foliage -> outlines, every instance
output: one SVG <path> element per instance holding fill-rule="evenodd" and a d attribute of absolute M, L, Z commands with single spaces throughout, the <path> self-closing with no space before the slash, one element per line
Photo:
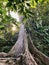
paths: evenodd
<path fill-rule="evenodd" d="M 13 32 L 11 28 L 12 28 L 12 24 L 17 25 L 15 26 L 19 26 L 16 24 L 18 24 L 15 19 L 10 16 L 10 14 L 9 10 L 6 6 L 6 5 L 8 1 L 9 0 L 3 0 L 5 1 L 0 0 L 0 53 L 1 51 L 8 52 L 13 45 L 16 41 L 17 40 L 17 36 L 16 36 L 14 35 L 18 32 L 17 31 Z M 16 40 L 13 38 L 15 36 Z M 8 12 L 8 16 L 7 14 Z"/>

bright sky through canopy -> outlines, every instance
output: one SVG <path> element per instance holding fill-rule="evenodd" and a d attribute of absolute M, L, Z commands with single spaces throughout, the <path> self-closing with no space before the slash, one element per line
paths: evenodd
<path fill-rule="evenodd" d="M 19 16 L 17 12 L 11 11 L 10 12 L 11 17 L 15 18 L 19 23 Z"/>
<path fill-rule="evenodd" d="M 13 24 L 11 25 L 13 26 L 12 29 L 14 32 L 16 30 L 16 26 Z"/>

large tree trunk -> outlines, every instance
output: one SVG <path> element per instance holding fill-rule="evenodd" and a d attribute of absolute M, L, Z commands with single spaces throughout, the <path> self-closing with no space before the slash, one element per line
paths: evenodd
<path fill-rule="evenodd" d="M 20 28 L 20 32 L 19 33 L 17 42 L 15 44 L 9 52 L 8 55 L 12 56 L 16 56 L 17 58 L 20 54 L 24 53 L 24 42 L 23 44 L 24 40 L 23 38 L 24 36 L 24 25 L 21 24 Z"/>
<path fill-rule="evenodd" d="M 33 56 L 31 54 L 28 49 L 28 43 L 26 31 L 23 24 L 21 24 L 20 29 L 20 30 L 17 42 L 15 44 L 9 52 L 8 54 L 9 56 L 13 56 L 17 58 L 20 57 L 20 61 L 19 59 L 20 62 L 20 65 L 37 65 L 36 61 L 35 61 Z"/>
<path fill-rule="evenodd" d="M 12 60 L 13 58 L 9 58 L 9 62 L 8 63 L 10 63 L 10 65 L 14 65 L 15 64 L 16 65 L 19 64 L 19 65 L 37 65 L 37 63 L 36 62 L 39 62 L 39 64 L 38 65 L 42 65 L 39 59 L 41 59 L 42 62 L 44 62 L 46 65 L 49 65 L 49 57 L 48 57 L 41 52 L 37 50 L 37 48 L 34 46 L 34 44 L 32 43 L 31 37 L 29 36 L 29 40 L 27 40 L 27 34 L 26 34 L 26 31 L 24 27 L 24 24 L 21 24 L 21 26 L 20 26 L 20 32 L 19 33 L 18 39 L 14 46 L 12 48 L 9 52 L 8 54 L 2 53 L 0 54 L 0 56 L 6 57 L 5 56 L 8 56 L 8 57 L 11 56 L 11 57 L 14 57 L 16 60 L 17 61 L 17 64 Z M 34 55 L 35 55 L 35 58 L 34 58 Z M 30 41 L 28 42 L 28 41 Z M 28 48 L 30 48 L 28 49 Z M 33 54 L 31 55 L 31 54 Z M 7 61 L 7 59 L 6 60 Z M 35 61 L 35 60 L 37 60 Z M 13 62 L 11 63 L 11 62 Z M 30 53 L 31 52 L 31 53 Z M 35 59 L 35 60 L 34 59 Z M 13 63 L 14 63 L 14 64 Z M 9 65 L 9 64 L 8 64 Z"/>
<path fill-rule="evenodd" d="M 31 39 L 30 35 L 29 34 L 29 38 L 30 42 L 29 40 L 29 46 L 30 52 L 40 59 L 41 59 L 41 61 L 47 65 L 49 65 L 49 57 L 48 57 L 37 49 L 34 45 L 32 40 Z"/>

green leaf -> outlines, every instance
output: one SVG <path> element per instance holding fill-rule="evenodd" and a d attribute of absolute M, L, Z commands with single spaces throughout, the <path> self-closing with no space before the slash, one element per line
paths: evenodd
<path fill-rule="evenodd" d="M 0 28 L 1 30 L 4 29 L 4 25 L 0 25 Z"/>
<path fill-rule="evenodd" d="M 8 2 L 8 0 L 0 0 L 0 2 Z"/>
<path fill-rule="evenodd" d="M 30 4 L 32 8 L 36 8 L 36 6 L 37 4 L 35 0 L 30 0 Z"/>

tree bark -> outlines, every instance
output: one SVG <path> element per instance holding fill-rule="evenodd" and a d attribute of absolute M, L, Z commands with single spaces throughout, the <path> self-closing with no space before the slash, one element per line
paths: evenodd
<path fill-rule="evenodd" d="M 24 53 L 24 45 L 23 41 L 24 33 L 24 25 L 21 24 L 20 28 L 20 32 L 19 33 L 17 42 L 15 44 L 9 52 L 8 55 L 14 56 L 18 57 L 21 53 Z"/>
<path fill-rule="evenodd" d="M 30 52 L 36 56 L 41 59 L 41 61 L 47 65 L 49 65 L 49 57 L 48 57 L 37 49 L 34 45 L 31 39 L 30 35 L 29 34 L 29 38 L 30 42 L 29 40 L 29 46 Z"/>
<path fill-rule="evenodd" d="M 35 61 L 33 56 L 31 54 L 28 49 L 28 43 L 26 31 L 23 24 L 21 24 L 20 29 L 20 30 L 17 42 L 15 44 L 9 52 L 8 54 L 9 56 L 13 56 L 17 58 L 20 57 L 20 65 L 37 65 L 36 61 Z"/>
<path fill-rule="evenodd" d="M 26 31 L 25 32 L 24 37 L 24 41 L 25 51 L 24 55 L 25 59 L 24 59 L 26 64 L 24 65 L 37 65 L 36 60 L 35 62 L 34 58 L 29 51 L 28 47 L 28 43 Z"/>

